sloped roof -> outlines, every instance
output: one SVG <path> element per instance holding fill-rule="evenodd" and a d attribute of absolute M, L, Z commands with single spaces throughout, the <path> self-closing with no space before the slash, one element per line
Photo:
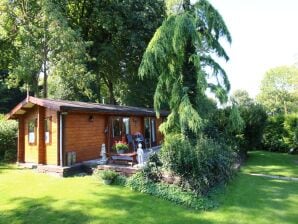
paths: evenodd
<path fill-rule="evenodd" d="M 16 116 L 20 115 L 25 114 L 27 109 L 31 108 L 35 105 L 43 106 L 52 110 L 63 112 L 72 112 L 76 111 L 81 112 L 89 112 L 102 113 L 114 115 L 125 115 L 148 116 L 154 116 L 156 115 L 154 110 L 149 108 L 144 108 L 127 106 L 123 106 L 104 104 L 92 103 L 73 101 L 60 100 L 48 99 L 43 99 L 30 96 L 24 100 L 20 103 L 7 114 L 7 119 L 12 119 L 16 118 Z M 160 114 L 162 116 L 167 116 L 169 112 L 165 111 L 161 111 Z"/>

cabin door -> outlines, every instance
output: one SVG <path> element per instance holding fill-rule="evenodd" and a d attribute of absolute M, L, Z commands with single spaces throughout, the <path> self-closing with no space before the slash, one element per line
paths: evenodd
<path fill-rule="evenodd" d="M 156 119 L 154 118 L 148 117 L 144 119 L 144 125 L 145 131 L 144 129 L 145 137 L 144 135 L 145 139 L 146 147 L 150 147 L 150 148 L 157 145 L 156 130 Z"/>
<path fill-rule="evenodd" d="M 112 147 L 114 143 L 120 141 L 126 142 L 126 135 L 129 134 L 130 134 L 130 121 L 129 117 L 112 117 L 111 122 L 111 135 L 110 139 L 111 145 Z"/>

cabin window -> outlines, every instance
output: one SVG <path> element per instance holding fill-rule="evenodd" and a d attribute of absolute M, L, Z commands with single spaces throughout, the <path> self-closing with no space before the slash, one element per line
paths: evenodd
<path fill-rule="evenodd" d="M 30 120 L 28 124 L 28 142 L 31 144 L 35 144 L 36 140 L 36 134 L 37 120 L 35 119 L 31 120 Z"/>
<path fill-rule="evenodd" d="M 145 131 L 144 129 L 145 137 L 145 142 L 147 142 L 146 144 L 148 143 L 150 147 L 156 143 L 156 120 L 157 119 L 148 117 L 144 119 L 144 125 Z"/>
<path fill-rule="evenodd" d="M 130 134 L 130 119 L 128 117 L 124 117 L 123 119 L 124 131 L 126 135 Z"/>
<path fill-rule="evenodd" d="M 116 118 L 114 119 L 113 120 L 113 124 L 112 122 L 113 130 L 112 128 L 113 132 L 113 137 L 121 137 L 121 122 L 120 118 Z"/>
<path fill-rule="evenodd" d="M 51 122 L 52 124 L 51 119 L 52 121 L 51 117 L 49 117 L 45 119 L 45 142 L 46 144 L 50 144 L 51 142 Z"/>
<path fill-rule="evenodd" d="M 156 142 L 156 123 L 155 119 L 151 119 L 151 140 L 152 142 Z"/>
<path fill-rule="evenodd" d="M 146 118 L 144 119 L 145 133 L 145 137 L 144 135 L 145 139 L 151 140 L 149 139 L 151 139 L 150 126 L 150 118 Z"/>

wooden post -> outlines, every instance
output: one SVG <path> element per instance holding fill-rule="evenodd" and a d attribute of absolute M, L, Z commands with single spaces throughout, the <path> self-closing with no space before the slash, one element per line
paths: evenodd
<path fill-rule="evenodd" d="M 46 154 L 45 149 L 46 151 L 45 144 L 45 108 L 40 106 L 38 106 L 38 117 L 37 121 L 38 131 L 37 136 L 38 136 L 37 140 L 38 152 L 38 164 L 45 164 L 46 162 Z"/>
<path fill-rule="evenodd" d="M 25 161 L 25 143 L 24 145 L 25 139 L 24 119 L 23 116 L 20 116 L 18 119 L 18 145 L 17 158 L 17 162 L 20 163 L 24 163 Z"/>

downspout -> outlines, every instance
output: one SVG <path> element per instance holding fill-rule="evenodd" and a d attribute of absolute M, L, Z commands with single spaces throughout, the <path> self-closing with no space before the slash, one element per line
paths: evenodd
<path fill-rule="evenodd" d="M 60 123 L 59 128 L 60 126 L 59 135 L 59 151 L 60 165 L 62 168 L 63 164 L 63 116 L 61 112 L 60 113 L 60 117 L 59 121 Z"/>

